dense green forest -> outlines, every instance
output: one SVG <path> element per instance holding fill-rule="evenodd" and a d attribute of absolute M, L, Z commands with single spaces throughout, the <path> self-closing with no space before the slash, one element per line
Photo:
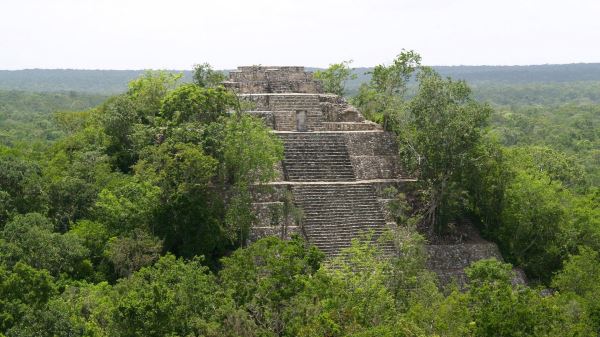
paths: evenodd
<path fill-rule="evenodd" d="M 62 113 L 82 111 L 98 105 L 108 97 L 100 94 L 91 94 L 76 92 L 31 92 L 10 90 L 12 91 L 0 91 L 0 144 L 7 145 L 14 145 L 14 142 L 43 143 L 50 142 L 62 138 L 65 134 L 56 121 L 56 117 Z"/>
<path fill-rule="evenodd" d="M 6 70 L 0 70 L 0 90 L 16 90 L 42 92 L 73 91 L 108 95 L 121 93 L 127 89 L 127 83 L 144 74 L 145 70 L 86 70 L 64 69 L 27 69 L 14 71 Z M 172 73 L 180 73 L 184 75 L 184 80 L 190 83 L 192 74 L 191 71 L 172 71 Z"/>
<path fill-rule="evenodd" d="M 105 79 L 78 77 L 50 86 L 60 90 L 72 90 L 83 81 L 80 92 L 51 91 L 43 81 L 35 88 L 27 77 L 0 80 L 0 155 L 0 336 L 508 336 L 598 336 L 600 332 L 600 133 L 599 78 L 593 78 L 594 65 L 547 66 L 528 68 L 462 68 L 464 76 L 422 66 L 416 52 L 403 52 L 389 65 L 379 65 L 354 88 L 348 62 L 335 65 L 317 74 L 331 91 L 346 95 L 369 118 L 397 135 L 403 165 L 419 180 L 420 198 L 408 208 L 404 196 L 398 194 L 395 213 L 404 227 L 386 237 L 398 248 L 398 257 L 388 258 L 366 234 L 334 261 L 325 261 L 323 254 L 298 237 L 285 241 L 270 237 L 245 246 L 252 218 L 252 186 L 271 180 L 284 151 L 281 142 L 257 119 L 242 113 L 237 96 L 218 85 L 221 75 L 204 65 L 185 78 L 171 72 L 126 73 L 136 78 L 124 86 L 122 77 Z M 487 239 L 497 242 L 508 263 L 485 259 L 467 268 L 469 286 L 440 288 L 435 276 L 425 268 L 424 236 L 417 230 L 421 224 L 441 235 L 451 230 L 450 223 L 468 216 Z M 525 269 L 530 285 L 512 285 L 512 266 Z"/>

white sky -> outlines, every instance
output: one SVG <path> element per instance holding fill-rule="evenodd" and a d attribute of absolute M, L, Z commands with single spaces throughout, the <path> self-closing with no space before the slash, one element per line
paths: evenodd
<path fill-rule="evenodd" d="M 502 65 L 587 62 L 600 62 L 600 0 L 374 0 L 195 0 L 0 0 L 0 69 L 47 68 L 112 69 L 140 69 L 149 68 L 190 69 L 194 63 L 208 62 L 218 69 L 254 64 L 322 66 L 353 58 L 354 66 L 370 66 L 391 60 L 402 48 L 415 50 L 421 54 L 426 65 Z"/>

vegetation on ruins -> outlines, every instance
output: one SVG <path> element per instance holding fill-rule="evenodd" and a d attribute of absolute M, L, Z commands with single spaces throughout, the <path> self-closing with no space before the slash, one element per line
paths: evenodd
<path fill-rule="evenodd" d="M 450 225 L 468 219 L 477 223 L 484 236 L 498 243 L 507 261 L 524 269 L 532 280 L 547 283 L 570 254 L 576 254 L 580 245 L 595 247 L 598 227 L 598 191 L 597 184 L 598 164 L 586 158 L 597 151 L 597 118 L 585 112 L 596 107 L 578 106 L 568 114 L 578 116 L 572 122 L 560 117 L 558 108 L 555 114 L 546 114 L 552 122 L 541 122 L 554 127 L 542 131 L 531 121 L 538 116 L 503 111 L 500 115 L 490 105 L 477 103 L 471 90 L 464 81 L 445 79 L 430 68 L 421 66 L 411 52 L 402 52 L 390 66 L 380 65 L 374 69 L 404 69 L 405 77 L 397 76 L 403 81 L 395 81 L 404 87 L 391 92 L 393 109 L 386 114 L 386 106 L 377 95 L 369 94 L 382 81 L 374 71 L 369 83 L 363 85 L 353 102 L 369 113 L 365 115 L 397 133 L 402 162 L 419 181 L 423 189 L 421 205 L 414 212 L 426 227 L 443 235 Z M 406 87 L 413 73 L 417 86 L 414 93 L 408 94 Z M 573 156 L 571 146 L 579 146 L 582 157 Z M 572 128 L 573 123 L 581 123 L 584 119 L 586 126 Z M 406 60 L 415 60 L 412 67 Z M 566 128 L 570 135 L 561 132 Z"/>
<path fill-rule="evenodd" d="M 351 60 L 333 64 L 331 64 L 326 70 L 318 70 L 314 72 L 314 78 L 320 80 L 323 86 L 323 90 L 327 93 L 330 93 L 342 96 L 346 95 L 345 89 L 346 81 L 354 79 L 358 76 L 352 73 L 352 69 L 350 68 Z"/>
<path fill-rule="evenodd" d="M 591 91 L 571 91 L 580 84 L 506 84 L 469 88 L 465 82 L 452 80 L 420 64 L 420 55 L 405 50 L 390 65 L 378 65 L 353 101 L 366 115 L 397 134 L 404 165 L 419 181 L 423 192 L 414 209 L 409 206 L 410 199 L 391 190 L 393 214 L 401 223 L 423 222 L 443 235 L 449 224 L 467 219 L 476 224 L 485 237 L 497 242 L 509 264 L 485 259 L 466 269 L 469 282 L 461 291 L 453 285 L 441 290 L 435 276 L 425 268 L 424 237 L 407 225 L 385 239 L 394 241 L 401 254 L 391 259 L 367 235 L 358 239 L 334 261 L 324 261 L 324 254 L 298 236 L 286 241 L 271 236 L 244 247 L 252 220 L 251 185 L 271 180 L 284 151 L 280 140 L 257 118 L 241 113 L 236 96 L 218 85 L 223 76 L 205 64 L 197 67 L 193 83 L 183 83 L 177 74 L 149 71 L 130 83 L 127 92 L 114 96 L 74 93 L 0 92 L 0 336 L 598 336 L 600 332 L 600 220 L 598 102 Z M 528 286 L 511 284 L 513 266 L 524 268 L 531 281 Z M 330 71 L 331 78 L 342 91 L 348 62 Z M 300 221 L 303 215 L 287 200 L 286 221 Z M 565 102 L 556 103 L 552 97 L 563 97 Z M 486 96 L 491 104 L 479 103 Z"/>

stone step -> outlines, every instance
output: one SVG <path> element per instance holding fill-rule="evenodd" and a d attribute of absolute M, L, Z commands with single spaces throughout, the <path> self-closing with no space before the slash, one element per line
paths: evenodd
<path fill-rule="evenodd" d="M 306 204 L 303 209 L 305 213 L 315 217 L 323 217 L 323 214 L 340 213 L 349 213 L 349 215 L 356 215 L 367 216 L 377 214 L 379 214 L 380 210 L 374 210 L 374 206 L 378 208 L 378 205 L 373 205 L 363 206 L 359 209 L 356 209 L 356 207 L 332 207 L 329 205 L 324 205 L 320 207 L 306 207 Z M 327 208 L 326 209 L 328 213 L 323 213 L 323 208 Z M 382 219 L 382 217 L 378 217 L 374 219 Z"/>
<path fill-rule="evenodd" d="M 284 161 L 295 164 L 314 164 L 318 163 L 320 164 L 325 161 L 325 162 L 329 162 L 332 164 L 341 164 L 352 165 L 350 161 L 343 157 L 331 157 L 327 155 L 320 156 L 316 157 L 310 154 L 299 156 L 293 156 L 285 158 Z"/>
<path fill-rule="evenodd" d="M 287 150 L 296 151 L 307 151 L 324 149 L 331 150 L 337 150 L 343 149 L 347 146 L 342 143 L 320 143 L 316 142 L 308 144 L 302 145 L 304 144 L 295 144 L 292 142 L 285 142 Z"/>
<path fill-rule="evenodd" d="M 327 201 L 330 196 L 335 196 L 336 194 L 337 193 L 327 192 L 318 193 L 312 192 L 298 192 L 297 196 L 300 197 L 304 198 L 317 199 L 327 199 Z M 356 195 L 352 197 L 357 200 L 371 200 L 369 196 L 367 195 Z M 343 192 L 348 193 L 360 193 L 365 191 L 357 189 L 355 190 L 343 190 Z M 341 192 L 336 192 L 339 193 Z"/>
<path fill-rule="evenodd" d="M 359 222 L 353 223 L 346 221 L 348 222 L 335 224 L 333 223 L 328 223 L 320 224 L 316 222 L 311 226 L 305 228 L 307 232 L 314 233 L 322 233 L 331 234 L 330 229 L 339 229 L 340 233 L 345 232 L 351 233 L 355 233 L 367 231 L 381 232 L 385 231 L 384 222 L 374 223 L 369 223 Z"/>
<path fill-rule="evenodd" d="M 325 158 L 329 159 L 333 159 L 346 161 L 347 154 L 341 153 L 337 150 L 331 149 L 324 149 L 318 153 L 315 153 L 315 151 L 307 150 L 298 151 L 292 150 L 284 151 L 285 160 L 296 160 L 301 159 L 308 162 L 312 159 L 317 160 L 321 160 Z"/>
<path fill-rule="evenodd" d="M 383 212 L 375 194 L 373 187 L 367 184 L 356 184 L 338 185 L 329 184 L 325 185 L 297 185 L 292 187 L 295 204 L 303 210 L 304 217 L 303 228 L 309 242 L 313 243 L 329 256 L 335 256 L 343 249 L 350 246 L 352 239 L 359 237 L 363 233 L 371 233 L 376 237 L 388 230 Z M 393 247 L 387 247 L 385 250 L 394 251 Z"/>
<path fill-rule="evenodd" d="M 325 161 L 321 162 L 314 163 L 310 163 L 289 161 L 284 161 L 284 168 L 289 172 L 300 172 L 298 173 L 307 172 L 307 173 L 314 172 L 320 172 L 329 171 L 342 174 L 344 173 L 353 174 L 352 166 L 344 163 L 333 163 Z"/>
<path fill-rule="evenodd" d="M 320 189 L 318 185 L 314 185 L 317 189 L 310 191 L 302 190 L 298 189 L 298 195 L 310 197 L 317 197 L 321 196 L 326 198 L 331 195 L 335 195 L 340 192 L 355 193 L 367 192 L 371 189 L 347 189 L 342 186 L 344 185 L 337 185 L 342 187 L 335 190 L 331 191 L 324 190 Z M 355 195 L 355 197 L 360 197 L 369 198 L 369 195 L 359 194 Z"/>
<path fill-rule="evenodd" d="M 308 156 L 301 157 L 296 157 L 288 158 L 284 159 L 284 164 L 286 163 L 290 165 L 295 165 L 289 168 L 294 170 L 295 166 L 301 165 L 308 166 L 315 166 L 323 164 L 330 164 L 327 166 L 348 166 L 352 167 L 352 164 L 344 158 L 335 158 L 333 159 L 327 156 L 316 158 Z"/>
<path fill-rule="evenodd" d="M 313 215 L 320 215 L 325 213 L 318 213 L 326 209 L 329 212 L 351 212 L 348 214 L 362 214 L 366 215 L 375 212 L 380 212 L 381 210 L 380 204 L 372 203 L 374 204 L 366 204 L 363 200 L 359 201 L 355 201 L 350 199 L 342 199 L 347 205 L 337 205 L 327 201 L 314 203 L 307 199 L 296 198 L 297 201 L 303 203 L 305 212 L 309 213 Z"/>
<path fill-rule="evenodd" d="M 345 248 L 350 247 L 353 239 L 360 234 L 355 235 L 342 238 L 336 238 L 331 235 L 320 240 L 313 240 L 309 242 L 315 245 L 323 250 L 327 250 Z M 388 245 L 393 249 L 393 244 Z M 375 241 L 379 237 L 375 236 Z M 308 232 L 307 235 L 311 235 Z"/>
<path fill-rule="evenodd" d="M 354 178 L 352 166 L 339 165 L 339 166 L 332 165 L 325 167 L 316 165 L 312 166 L 308 165 L 298 165 L 301 167 L 292 167 L 294 168 L 285 167 L 287 173 L 292 173 L 304 176 L 311 177 L 315 174 L 324 174 L 329 173 L 342 176 L 348 176 Z M 288 164 L 289 167 L 290 162 L 284 162 L 284 165 Z"/>
<path fill-rule="evenodd" d="M 429 257 L 427 263 L 429 267 L 434 270 L 439 269 L 455 269 L 464 268 L 476 261 L 486 258 L 495 257 L 500 260 L 502 259 L 500 252 L 495 244 L 488 242 L 475 244 L 430 245 L 426 245 L 426 249 Z"/>
<path fill-rule="evenodd" d="M 334 152 L 342 150 L 343 151 L 345 148 L 345 144 L 321 144 L 299 145 L 287 143 L 287 148 L 285 149 L 287 153 L 300 152 L 304 153 L 307 152 L 312 152 L 317 151 L 321 153 L 325 151 L 329 151 Z M 340 153 L 338 154 L 344 154 Z"/>
<path fill-rule="evenodd" d="M 329 200 L 330 197 L 334 197 L 338 194 L 329 192 L 318 193 L 312 192 L 300 192 L 296 195 L 300 198 L 317 199 L 322 199 Z M 356 189 L 358 190 L 342 190 L 336 193 L 356 193 L 357 195 L 352 196 L 353 199 L 358 200 L 371 200 L 368 195 L 358 195 L 358 193 L 364 193 L 365 191 Z M 373 200 L 374 204 L 377 200 Z"/>
<path fill-rule="evenodd" d="M 376 198 L 370 199 L 369 196 L 364 195 L 344 196 L 340 196 L 340 194 L 359 193 L 365 193 L 364 191 L 357 190 L 353 191 L 341 191 L 336 195 L 335 193 L 313 194 L 304 194 L 300 193 L 295 197 L 299 200 L 307 202 L 312 202 L 316 204 L 322 204 L 324 201 L 331 205 L 345 205 L 343 202 L 344 200 L 349 201 L 353 201 L 353 206 L 358 205 L 380 205 Z"/>
<path fill-rule="evenodd" d="M 338 217 L 331 217 L 327 218 L 321 217 L 316 217 L 311 214 L 305 213 L 304 214 L 305 217 L 310 218 L 311 223 L 324 225 L 327 226 L 331 225 L 332 226 L 336 226 L 342 224 L 347 224 L 348 226 L 353 225 L 378 225 L 385 224 L 385 219 L 380 217 L 374 218 L 372 216 L 370 220 L 358 219 L 353 220 L 348 218 L 340 219 L 339 215 L 340 216 L 344 215 L 342 213 L 338 214 Z M 365 217 L 369 217 L 369 215 L 365 215 Z"/>
<path fill-rule="evenodd" d="M 368 214 L 362 215 L 356 219 L 350 219 L 347 217 L 340 220 L 339 214 L 340 215 L 343 215 L 341 211 L 338 215 L 338 217 L 319 217 L 309 213 L 305 211 L 304 215 L 311 218 L 309 219 L 314 223 L 320 223 L 326 225 L 328 225 L 330 222 L 332 226 L 340 224 L 375 224 L 379 225 L 385 223 L 385 218 L 379 217 L 380 216 L 375 217 L 377 214 Z M 364 220 L 365 216 L 369 218 L 369 220 Z"/>
<path fill-rule="evenodd" d="M 297 174 L 285 174 L 289 178 L 286 180 L 293 182 L 320 182 L 324 181 L 333 182 L 348 182 L 355 179 L 353 176 L 348 175 L 326 174 L 319 174 L 319 177 L 301 175 Z"/>
<path fill-rule="evenodd" d="M 368 225 L 370 224 L 379 225 L 385 223 L 385 219 L 379 216 L 375 217 L 377 214 L 353 214 L 357 215 L 354 220 L 351 216 L 339 217 L 344 215 L 343 212 L 339 212 L 336 217 L 328 217 L 316 216 L 313 214 L 306 212 L 305 211 L 304 216 L 310 219 L 312 222 L 327 225 L 331 223 L 332 226 L 342 224 L 364 224 Z"/>
<path fill-rule="evenodd" d="M 331 212 L 339 210 L 340 211 L 349 211 L 349 210 L 353 213 L 358 213 L 365 214 L 373 212 L 374 207 L 379 208 L 379 204 L 375 203 L 365 203 L 364 200 L 359 200 L 343 199 L 347 202 L 351 202 L 352 206 L 346 205 L 339 205 L 321 202 L 310 204 L 313 201 L 309 199 L 296 198 L 296 200 L 301 201 L 305 204 L 304 208 L 306 212 L 310 212 L 312 214 L 316 214 L 324 208 L 322 207 L 327 207 L 327 211 Z"/>
<path fill-rule="evenodd" d="M 285 157 L 283 161 L 283 167 L 287 180 L 292 181 L 350 181 L 355 180 L 353 168 L 348 153 L 343 136 L 339 134 L 322 134 L 307 133 L 303 134 L 280 134 L 281 139 L 284 141 Z"/>

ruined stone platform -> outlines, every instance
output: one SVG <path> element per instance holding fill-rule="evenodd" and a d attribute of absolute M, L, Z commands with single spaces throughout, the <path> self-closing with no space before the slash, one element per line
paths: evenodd
<path fill-rule="evenodd" d="M 257 219 L 251 230 L 251 241 L 270 234 L 285 238 L 297 232 L 332 258 L 349 245 L 353 239 L 364 233 L 371 233 L 375 239 L 386 231 L 395 229 L 405 224 L 396 224 L 387 211 L 386 189 L 392 187 L 403 192 L 416 181 L 405 174 L 400 165 L 395 135 L 384 131 L 378 124 L 365 120 L 361 113 L 339 96 L 323 93 L 319 82 L 314 80 L 310 72 L 305 72 L 303 67 L 249 66 L 231 72 L 225 86 L 237 92 L 246 107 L 246 112 L 261 118 L 284 142 L 284 158 L 278 169 L 277 179 L 255 191 L 254 196 Z M 428 267 L 438 273 L 443 283 L 455 278 L 460 283 L 464 282 L 464 267 L 479 259 L 493 257 L 502 259 L 495 243 L 484 242 L 473 245 L 430 245 L 426 246 L 429 256 Z M 381 247 L 391 255 L 397 250 L 390 243 Z"/>

